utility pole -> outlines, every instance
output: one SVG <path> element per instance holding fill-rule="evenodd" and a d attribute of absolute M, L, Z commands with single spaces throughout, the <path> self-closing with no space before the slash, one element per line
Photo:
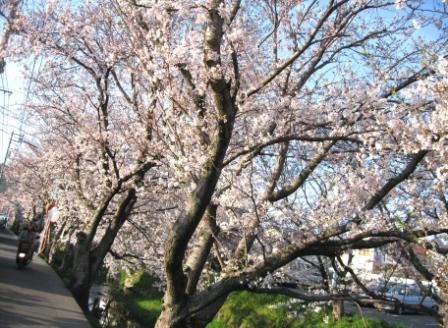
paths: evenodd
<path fill-rule="evenodd" d="M 9 155 L 10 148 L 12 140 L 14 135 L 14 130 L 11 134 L 7 149 L 5 156 L 5 157 L 0 173 L 0 184 L 1 182 L 2 181 L 5 169 L 6 162 Z"/>
<path fill-rule="evenodd" d="M 9 41 L 13 34 L 18 32 L 13 26 L 12 22 L 18 17 L 19 12 L 19 8 L 23 0 L 11 0 L 8 5 L 9 5 L 9 13 L 8 17 L 3 15 L 4 18 L 6 18 L 5 29 L 2 36 L 0 38 L 0 51 L 3 52 L 7 49 Z M 0 185 L 4 175 L 6 162 L 8 158 L 11 144 L 12 140 L 14 136 L 14 130 L 11 134 L 4 160 L 0 172 Z M 0 74 L 5 73 L 6 62 L 4 57 L 0 55 Z M 10 95 L 13 93 L 5 88 L 0 88 L 0 92 Z"/>

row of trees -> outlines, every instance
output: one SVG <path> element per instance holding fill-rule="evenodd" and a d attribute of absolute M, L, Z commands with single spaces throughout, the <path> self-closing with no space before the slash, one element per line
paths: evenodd
<path fill-rule="evenodd" d="M 74 257 L 66 259 L 65 270 L 71 274 L 70 288 L 80 304 L 86 308 L 89 290 L 103 263 L 112 269 L 121 263 L 117 258 L 133 259 L 163 279 L 165 295 L 157 327 L 203 327 L 213 318 L 230 292 L 238 290 L 292 292 L 271 285 L 272 275 L 288 271 L 297 260 L 324 257 L 335 259 L 348 250 L 395 245 L 408 249 L 408 259 L 426 279 L 438 282 L 441 307 L 446 307 L 446 255 L 437 240 L 448 231 L 447 175 L 448 77 L 446 9 L 442 2 L 362 0 L 318 1 L 255 0 L 159 1 L 52 1 L 41 4 L 23 2 L 12 24 L 17 36 L 4 56 L 25 61 L 37 55 L 41 64 L 38 74 L 30 74 L 33 95 L 25 106 L 35 131 L 30 148 L 17 152 L 7 171 L 9 201 L 29 207 L 56 195 L 63 218 L 57 236 L 69 235 Z M 419 243 L 430 249 L 433 265 L 423 265 L 412 253 L 411 243 Z M 295 294 L 303 299 L 320 300 L 346 297 L 323 287 L 323 295 Z M 443 309 L 434 314 L 442 320 Z M 351 269 L 340 262 L 346 273 Z"/>

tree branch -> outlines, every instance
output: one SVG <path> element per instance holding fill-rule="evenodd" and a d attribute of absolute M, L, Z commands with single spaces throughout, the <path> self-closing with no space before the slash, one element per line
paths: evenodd
<path fill-rule="evenodd" d="M 363 210 L 370 210 L 374 208 L 392 189 L 405 180 L 414 172 L 418 165 L 429 151 L 425 150 L 420 150 L 417 154 L 413 155 L 410 162 L 406 166 L 402 172 L 397 176 L 391 179 L 379 190 L 375 193 L 363 208 Z"/>

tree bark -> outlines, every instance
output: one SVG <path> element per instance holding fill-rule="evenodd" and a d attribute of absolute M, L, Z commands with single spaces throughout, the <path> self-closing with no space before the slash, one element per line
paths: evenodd
<path fill-rule="evenodd" d="M 91 272 L 92 276 L 96 276 L 97 273 L 104 259 L 111 247 L 119 231 L 130 214 L 137 199 L 136 192 L 135 188 L 130 188 L 127 192 L 125 196 L 120 202 L 119 206 L 113 218 L 101 240 L 97 247 L 90 252 Z"/>
<path fill-rule="evenodd" d="M 57 271 L 60 276 L 64 277 L 68 275 L 71 271 L 73 267 L 74 255 L 74 248 L 73 244 L 68 241 L 67 241 L 65 245 L 64 252 L 64 257 L 62 262 L 60 266 Z"/>
<path fill-rule="evenodd" d="M 344 312 L 344 308 L 343 301 L 337 300 L 331 302 L 332 304 L 332 309 L 333 319 L 336 321 L 340 320 L 342 317 Z"/>
<path fill-rule="evenodd" d="M 117 210 L 113 218 L 101 240 L 95 249 L 91 250 L 91 244 L 93 237 L 83 232 L 77 233 L 77 241 L 75 247 L 75 252 L 72 269 L 72 275 L 69 287 L 75 298 L 83 309 L 87 310 L 89 292 L 93 281 L 96 277 L 105 257 L 120 229 L 129 215 L 137 199 L 135 188 L 130 188 L 120 202 Z"/>
<path fill-rule="evenodd" d="M 185 215 L 177 219 L 170 231 L 165 244 L 165 251 L 164 255 L 167 286 L 163 301 L 162 312 L 156 324 L 157 328 L 165 328 L 188 327 L 189 323 L 184 312 L 189 300 L 187 289 L 188 278 L 183 269 L 184 262 L 188 245 L 210 203 L 223 167 L 223 163 L 231 138 L 236 112 L 236 106 L 231 95 L 230 86 L 223 75 L 210 74 L 208 82 L 211 88 L 214 107 L 218 116 L 212 142 L 209 148 L 208 159 L 201 167 L 199 180 L 195 189 L 187 203 Z M 210 73 L 221 68 L 220 50 L 223 32 L 223 19 L 217 11 L 223 0 L 214 0 L 209 4 L 208 15 L 208 23 L 205 31 L 204 54 L 204 60 L 206 68 Z"/>
<path fill-rule="evenodd" d="M 91 286 L 90 265 L 89 247 L 88 236 L 83 232 L 78 232 L 76 236 L 77 240 L 74 249 L 74 255 L 71 279 L 69 284 L 69 288 L 76 300 L 83 310 L 88 310 L 88 301 L 89 291 Z"/>
<path fill-rule="evenodd" d="M 186 292 L 189 296 L 195 293 L 200 277 L 209 254 L 213 245 L 214 236 L 216 236 L 218 232 L 218 228 L 216 225 L 216 214 L 217 206 L 211 203 L 198 228 L 198 235 L 196 243 L 193 247 L 186 262 L 187 281 Z"/>

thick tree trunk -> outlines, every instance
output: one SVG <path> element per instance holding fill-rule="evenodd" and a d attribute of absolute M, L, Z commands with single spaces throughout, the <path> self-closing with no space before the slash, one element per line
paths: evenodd
<path fill-rule="evenodd" d="M 235 99 L 231 96 L 230 86 L 222 74 L 218 75 L 213 73 L 208 80 L 210 86 L 215 109 L 218 116 L 214 133 L 208 152 L 209 156 L 207 161 L 202 165 L 198 182 L 187 203 L 185 214 L 176 220 L 169 233 L 165 243 L 165 269 L 167 286 L 163 302 L 162 312 L 156 324 L 156 328 L 173 328 L 204 327 L 200 320 L 193 320 L 192 312 L 197 316 L 205 311 L 205 307 L 190 312 L 192 300 L 196 296 L 190 296 L 187 292 L 188 283 L 190 280 L 189 291 L 195 290 L 196 280 L 201 272 L 193 269 L 188 277 L 188 272 L 183 271 L 185 262 L 188 245 L 210 203 L 220 176 L 223 163 L 230 141 L 237 109 L 235 103 Z M 212 73 L 221 67 L 220 53 L 224 21 L 218 10 L 223 0 L 212 0 L 208 6 L 208 23 L 205 31 L 204 54 L 204 62 L 208 71 Z M 203 247 L 198 248 L 197 260 L 193 266 L 199 269 L 203 264 L 203 255 L 211 249 L 211 239 L 204 238 Z"/>
<path fill-rule="evenodd" d="M 444 328 L 448 328 L 448 305 L 444 304 L 441 309 L 441 310 L 443 314 L 442 321 L 442 325 Z"/>
<path fill-rule="evenodd" d="M 156 323 L 155 328 L 188 328 L 186 321 L 181 318 L 181 304 L 174 306 L 166 306 L 162 307 L 162 311 Z"/>
<path fill-rule="evenodd" d="M 77 235 L 77 240 L 74 251 L 74 258 L 70 283 L 69 288 L 75 298 L 79 304 L 84 310 L 88 310 L 88 301 L 89 291 L 91 286 L 90 265 L 90 256 L 89 247 L 90 243 L 88 241 L 87 235 L 83 232 L 79 232 Z"/>
<path fill-rule="evenodd" d="M 90 277 L 88 277 L 88 273 L 84 271 L 76 275 L 75 274 L 75 279 L 69 288 L 79 305 L 84 311 L 88 311 L 88 301 L 91 285 Z"/>
<path fill-rule="evenodd" d="M 68 287 L 79 304 L 84 310 L 88 310 L 88 302 L 89 292 L 95 273 L 92 277 L 91 262 L 91 247 L 99 225 L 110 203 L 119 190 L 119 185 L 116 188 L 112 189 L 108 195 L 106 195 L 100 204 L 96 209 L 90 222 L 87 233 L 83 231 L 78 232 L 76 236 L 77 240 L 74 249 L 74 256 L 70 274 L 71 279 Z"/>
<path fill-rule="evenodd" d="M 184 306 L 164 307 L 154 328 L 205 328 L 209 322 L 211 322 L 224 303 L 227 297 L 227 294 L 212 302 L 212 303 L 191 315 L 187 314 L 189 302 L 187 301 Z"/>
<path fill-rule="evenodd" d="M 129 215 L 136 201 L 136 192 L 134 188 L 131 188 L 120 202 L 117 210 L 103 237 L 95 249 L 91 250 L 91 241 L 94 239 L 83 232 L 78 232 L 72 271 L 72 277 L 69 288 L 80 305 L 83 309 L 87 310 L 89 293 L 93 281 L 96 277 L 106 255 L 113 243 L 120 229 Z"/>
<path fill-rule="evenodd" d="M 439 316 L 440 314 L 439 321 L 444 328 L 448 328 L 448 292 L 445 290 L 441 290 L 439 297 L 440 298 L 440 302 L 438 312 Z"/>

